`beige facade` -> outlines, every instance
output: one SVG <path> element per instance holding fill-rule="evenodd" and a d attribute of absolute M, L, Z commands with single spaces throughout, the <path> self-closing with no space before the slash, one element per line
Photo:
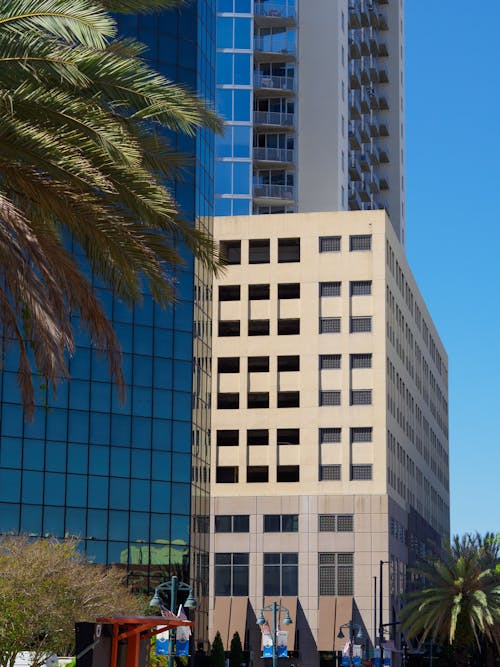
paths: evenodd
<path fill-rule="evenodd" d="M 371 649 L 379 620 L 374 618 L 374 592 L 380 561 L 392 562 L 384 567 L 383 623 L 394 622 L 405 581 L 407 564 L 449 532 L 447 396 L 447 358 L 390 221 L 383 210 L 217 218 L 214 234 L 229 262 L 226 273 L 214 283 L 213 340 L 211 528 L 213 534 L 210 573 L 210 638 L 219 629 L 227 645 L 236 628 L 259 664 L 260 641 L 254 618 L 265 604 L 274 599 L 290 609 L 294 622 L 288 638 L 294 664 L 318 664 L 318 651 L 326 662 L 343 645 L 336 637 L 340 625 L 352 619 L 364 627 L 366 650 Z"/>

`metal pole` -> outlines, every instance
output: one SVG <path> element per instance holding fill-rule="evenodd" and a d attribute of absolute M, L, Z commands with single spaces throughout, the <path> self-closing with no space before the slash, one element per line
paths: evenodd
<path fill-rule="evenodd" d="M 350 667 L 352 667 L 353 663 L 353 653 L 354 631 L 354 625 L 352 621 L 352 619 L 349 623 L 349 663 Z"/>
<path fill-rule="evenodd" d="M 430 645 L 430 659 L 429 666 L 432 667 L 433 663 L 433 644 L 431 640 Z"/>
<path fill-rule="evenodd" d="M 171 602 L 170 609 L 175 615 L 175 610 L 177 598 L 178 582 L 178 577 L 174 574 L 171 579 L 170 585 L 171 595 Z M 173 662 L 172 657 L 173 641 L 173 637 L 174 629 L 170 629 L 169 633 L 168 652 L 168 666 L 171 667 Z"/>
<path fill-rule="evenodd" d="M 379 570 L 379 644 L 382 656 L 383 634 L 383 567 L 384 561 L 380 559 Z"/>
<path fill-rule="evenodd" d="M 277 602 L 273 600 L 272 604 L 273 622 L 273 626 L 272 630 L 273 634 L 272 651 L 272 666 L 277 667 L 277 651 L 276 640 L 277 618 Z"/>
<path fill-rule="evenodd" d="M 373 578 L 374 582 L 373 599 L 374 610 L 373 621 L 373 647 L 375 648 L 376 643 L 377 631 L 377 578 L 375 575 Z"/>

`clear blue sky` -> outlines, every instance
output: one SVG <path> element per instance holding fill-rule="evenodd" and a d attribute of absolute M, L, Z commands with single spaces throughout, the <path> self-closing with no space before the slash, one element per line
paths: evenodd
<path fill-rule="evenodd" d="M 484 0 L 474 3 L 464 0 L 406 0 L 406 25 L 407 253 L 410 264 L 448 353 L 449 367 L 451 514 L 451 533 L 500 531 L 500 194 L 500 1 Z"/>

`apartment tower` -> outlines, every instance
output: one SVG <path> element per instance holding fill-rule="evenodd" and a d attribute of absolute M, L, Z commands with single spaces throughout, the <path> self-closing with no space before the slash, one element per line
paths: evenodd
<path fill-rule="evenodd" d="M 395 228 L 383 210 L 277 215 L 257 215 L 215 219 L 215 236 L 228 263 L 227 272 L 214 284 L 214 309 L 211 518 L 212 522 L 210 638 L 219 630 L 227 649 L 235 631 L 239 632 L 254 665 L 262 665 L 259 630 L 256 621 L 262 608 L 274 601 L 287 608 L 294 623 L 288 629 L 289 665 L 338 666 L 346 640 L 336 637 L 352 621 L 365 638 L 355 642 L 355 656 L 372 656 L 380 626 L 378 596 L 382 572 L 382 621 L 385 626 L 384 640 L 400 638 L 395 626 L 407 580 L 407 567 L 432 550 L 449 531 L 447 356 L 407 262 Z M 392 664 L 399 664 L 396 652 Z"/>
<path fill-rule="evenodd" d="M 343 210 L 387 210 L 402 246 L 405 242 L 404 177 L 404 33 L 402 0 L 217 0 L 217 77 L 216 98 L 219 111 L 227 120 L 226 134 L 216 140 L 216 216 Z"/>

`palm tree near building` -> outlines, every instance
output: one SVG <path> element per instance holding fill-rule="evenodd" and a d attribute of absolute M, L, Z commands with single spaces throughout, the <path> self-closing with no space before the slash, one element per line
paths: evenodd
<path fill-rule="evenodd" d="M 457 667 L 465 667 L 468 663 L 469 656 L 474 646 L 500 649 L 500 574 L 497 567 L 499 562 L 500 544 L 493 534 L 487 534 L 484 538 L 479 535 L 466 535 L 462 538 L 455 537 L 450 545 L 445 549 L 441 558 L 431 563 L 423 563 L 416 572 L 422 583 L 421 589 L 409 594 L 406 606 L 402 610 L 400 618 L 407 637 L 418 639 L 421 645 L 427 640 L 440 644 L 451 644 Z"/>
<path fill-rule="evenodd" d="M 123 392 L 120 347 L 115 333 L 92 288 L 92 276 L 113 289 L 116 297 L 128 304 L 139 303 L 145 287 L 162 306 L 171 301 L 174 291 L 173 269 L 182 262 L 178 246 L 187 246 L 201 262 L 214 269 L 218 265 L 208 233 L 186 222 L 165 182 L 179 175 L 186 160 L 172 149 L 167 138 L 168 130 L 193 135 L 200 127 L 219 131 L 220 121 L 197 96 L 168 80 L 148 65 L 146 47 L 130 39 L 118 39 L 116 21 L 109 13 L 153 11 L 183 4 L 177 0 L 1 0 L 0 5 L 0 321 L 6 340 L 19 348 L 18 380 L 27 415 L 34 413 L 33 369 L 53 387 L 67 374 L 67 358 L 75 351 L 75 318 L 88 333 L 95 346 L 107 356 L 112 377 Z"/>

